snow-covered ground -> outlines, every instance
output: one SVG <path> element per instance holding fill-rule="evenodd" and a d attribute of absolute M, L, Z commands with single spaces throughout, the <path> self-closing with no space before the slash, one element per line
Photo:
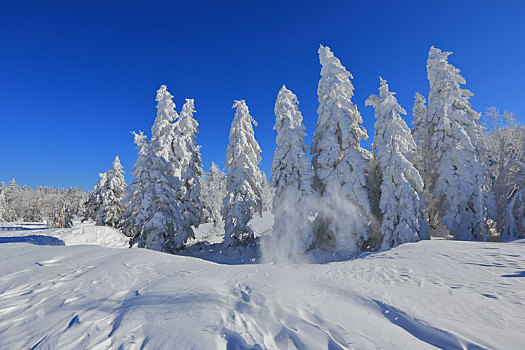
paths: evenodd
<path fill-rule="evenodd" d="M 0 223 L 0 243 L 23 242 L 39 245 L 98 245 L 113 248 L 129 248 L 129 238 L 124 235 L 116 229 L 104 226 L 96 226 L 93 224 L 85 224 L 77 223 L 73 228 L 61 229 L 48 229 L 45 224 L 27 223 L 18 224 L 14 223 Z"/>
<path fill-rule="evenodd" d="M 354 260 L 321 264 L 283 265 L 243 264 L 218 264 L 213 244 L 220 245 L 216 234 L 203 231 L 211 225 L 201 227 L 196 237 L 210 237 L 210 250 L 200 258 L 170 255 L 142 249 L 117 249 L 91 245 L 67 245 L 84 242 L 74 236 L 94 236 L 86 226 L 68 230 L 0 231 L 0 349 L 273 349 L 423 349 L 432 348 L 457 349 L 522 349 L 525 341 L 525 241 L 492 243 L 445 241 L 423 241 L 368 255 Z M 32 236 L 59 238 L 66 246 L 53 245 L 52 241 L 36 243 L 19 238 Z M 268 216 L 251 225 L 261 232 L 270 227 Z"/>

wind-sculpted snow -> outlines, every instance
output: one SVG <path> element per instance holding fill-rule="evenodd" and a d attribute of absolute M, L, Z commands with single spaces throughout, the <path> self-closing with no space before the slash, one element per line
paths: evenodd
<path fill-rule="evenodd" d="M 326 264 L 280 265 L 224 265 L 190 257 L 170 255 L 144 249 L 112 249 L 95 246 L 40 246 L 24 243 L 0 243 L 0 349 L 279 349 L 367 349 L 371 348 L 404 349 L 460 348 L 467 349 L 521 349 L 525 341 L 525 279 L 523 274 L 525 241 L 493 243 L 444 241 L 424 241 L 408 244 L 353 260 Z"/>
<path fill-rule="evenodd" d="M 25 242 L 40 245 L 98 245 L 111 248 L 129 248 L 129 238 L 124 235 L 118 230 L 114 228 L 106 226 L 97 226 L 90 224 L 81 224 L 73 228 L 57 229 L 49 229 L 43 225 L 33 224 L 31 225 L 27 224 L 15 226 L 7 223 L 5 227 L 0 227 L 0 243 Z"/>

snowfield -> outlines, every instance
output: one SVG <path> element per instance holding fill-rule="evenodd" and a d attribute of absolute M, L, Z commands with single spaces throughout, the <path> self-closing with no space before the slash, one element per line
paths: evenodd
<path fill-rule="evenodd" d="M 98 245 L 113 248 L 129 248 L 129 238 L 124 235 L 118 230 L 111 227 L 77 223 L 74 228 L 52 229 L 48 229 L 45 224 L 41 224 L 29 223 L 25 224 L 5 223 L 0 223 L 0 243 L 25 242 L 40 245 Z"/>
<path fill-rule="evenodd" d="M 344 349 L 433 349 L 521 349 L 525 343 L 525 240 L 508 243 L 491 243 L 448 241 L 423 241 L 368 255 L 354 260 L 324 264 L 280 265 L 248 264 L 222 264 L 187 256 L 175 256 L 142 249 L 117 249 L 91 245 L 39 245 L 52 243 L 15 240 L 8 237 L 55 235 L 67 243 L 66 230 L 0 231 L 0 349 Z M 69 231 L 71 238 L 92 229 L 79 227 Z M 264 220 L 255 224 L 264 228 Z"/>

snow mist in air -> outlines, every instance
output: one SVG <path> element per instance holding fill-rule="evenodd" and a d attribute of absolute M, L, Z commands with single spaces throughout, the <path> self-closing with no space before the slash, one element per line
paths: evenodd
<path fill-rule="evenodd" d="M 274 224 L 274 229 L 271 235 L 262 236 L 260 245 L 262 262 L 272 264 L 293 264 L 310 263 L 308 252 L 316 248 L 326 249 L 337 255 L 343 254 L 347 257 L 357 256 L 364 242 L 357 240 L 355 234 L 349 229 L 359 222 L 367 225 L 356 206 L 350 201 L 342 196 L 319 197 L 313 196 L 298 197 L 296 193 L 290 192 L 282 196 L 279 208 L 282 211 L 280 217 L 285 218 Z M 330 233 L 336 234 L 330 237 Z"/>

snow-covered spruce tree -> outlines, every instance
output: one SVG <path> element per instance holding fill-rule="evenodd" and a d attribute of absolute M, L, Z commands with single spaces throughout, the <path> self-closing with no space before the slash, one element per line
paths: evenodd
<path fill-rule="evenodd" d="M 139 150 L 139 154 L 132 173 L 135 177 L 127 188 L 124 200 L 125 210 L 123 217 L 123 232 L 131 237 L 131 245 L 136 244 L 140 247 L 164 252 L 173 253 L 182 248 L 191 232 L 187 232 L 187 225 L 181 224 L 179 204 L 174 188 L 178 188 L 178 179 L 168 175 L 168 164 L 164 158 L 156 154 L 148 143 L 144 134 L 140 132 L 139 134 L 134 133 L 135 142 Z"/>
<path fill-rule="evenodd" d="M 313 185 L 319 196 L 321 205 L 314 224 L 314 244 L 318 247 L 329 250 L 334 249 L 352 254 L 360 251 L 370 235 L 367 229 L 369 208 L 366 176 L 368 160 L 372 158 L 370 152 L 360 147 L 361 140 L 368 137 L 366 131 L 362 125 L 362 119 L 357 107 L 351 100 L 354 88 L 350 80 L 352 76 L 334 55 L 329 48 L 321 45 L 319 49 L 319 56 L 322 67 L 318 90 L 319 107 L 317 111 L 319 116 L 310 151 L 313 156 L 312 163 L 314 174 Z"/>
<path fill-rule="evenodd" d="M 9 218 L 8 212 L 7 201 L 5 195 L 5 190 L 2 188 L 0 188 L 0 222 L 6 222 L 10 221 Z"/>
<path fill-rule="evenodd" d="M 158 91 L 156 96 L 157 106 L 157 115 L 151 130 L 152 136 L 150 142 L 151 148 L 155 153 L 156 155 L 161 157 L 168 162 L 169 168 L 168 173 L 174 176 L 175 168 L 179 168 L 179 165 L 176 160 L 173 153 L 174 137 L 174 122 L 178 117 L 173 100 L 173 96 L 169 92 L 166 85 L 162 85 Z"/>
<path fill-rule="evenodd" d="M 486 239 L 484 221 L 487 211 L 493 209 L 493 202 L 487 189 L 487 180 L 483 165 L 480 160 L 480 138 L 482 130 L 479 121 L 480 114 L 473 110 L 468 100 L 472 93 L 460 87 L 465 81 L 459 70 L 448 63 L 449 52 L 444 52 L 431 46 L 427 63 L 428 78 L 430 85 L 427 120 L 430 133 L 428 155 L 432 170 L 425 175 L 430 177 L 429 190 L 437 200 L 437 207 L 442 218 L 443 223 L 455 239 L 468 240 L 475 240 Z"/>
<path fill-rule="evenodd" d="M 73 216 L 71 212 L 67 207 L 63 201 L 62 201 L 56 205 L 56 206 L 53 210 L 51 215 L 49 219 L 48 226 L 52 228 L 68 228 L 73 227 Z"/>
<path fill-rule="evenodd" d="M 98 200 L 99 204 L 95 211 L 95 220 L 97 225 L 102 226 L 120 227 L 121 223 L 121 217 L 124 209 L 121 203 L 124 197 L 126 186 L 123 169 L 120 163 L 118 156 L 116 156 L 113 162 L 112 168 L 105 173 L 101 175 L 101 179 L 95 190 L 94 194 Z"/>
<path fill-rule="evenodd" d="M 414 98 L 414 105 L 412 110 L 413 116 L 413 122 L 412 135 L 417 147 L 416 151 L 413 154 L 412 163 L 418 171 L 423 181 L 423 195 L 425 199 L 425 206 L 423 209 L 424 218 L 435 231 L 439 231 L 441 226 L 441 218 L 437 207 L 436 200 L 430 192 L 429 188 L 432 184 L 433 175 L 433 164 L 431 163 L 430 150 L 430 145 L 431 135 L 427 118 L 428 114 L 425 98 L 420 93 L 416 92 Z"/>
<path fill-rule="evenodd" d="M 428 159 L 428 153 L 430 137 L 428 128 L 426 100 L 420 93 L 416 92 L 414 98 L 414 105 L 412 110 L 413 116 L 413 120 L 412 122 L 413 126 L 411 131 L 413 138 L 417 145 L 417 149 L 413 156 L 412 162 L 420 174 L 423 179 L 428 167 L 427 163 Z"/>
<path fill-rule="evenodd" d="M 84 218 L 81 220 L 84 221 L 90 219 L 96 221 L 97 215 L 98 217 L 102 206 L 102 199 L 101 192 L 107 181 L 106 177 L 106 173 L 99 173 L 100 178 L 96 185 L 95 185 L 93 190 L 88 194 L 87 200 L 84 204 Z"/>
<path fill-rule="evenodd" d="M 222 221 L 221 209 L 223 200 L 226 195 L 226 176 L 214 162 L 212 162 L 203 185 L 202 192 L 204 211 L 204 219 L 213 221 L 215 223 Z"/>
<path fill-rule="evenodd" d="M 308 219 L 309 211 L 307 198 L 313 194 L 309 160 L 307 154 L 307 147 L 304 140 L 306 134 L 302 115 L 298 107 L 299 103 L 295 94 L 283 85 L 278 94 L 274 110 L 276 118 L 274 128 L 277 132 L 276 145 L 272 165 L 270 182 L 275 189 L 272 211 L 275 215 L 273 230 L 273 235 L 279 238 L 289 235 L 291 240 L 298 243 L 298 252 L 307 250 L 312 242 L 312 227 Z"/>
<path fill-rule="evenodd" d="M 196 138 L 198 132 L 198 122 L 192 117 L 195 111 L 193 99 L 186 99 L 179 118 L 173 126 L 173 143 L 174 171 L 173 175 L 179 179 L 179 186 L 176 190 L 182 217 L 180 219 L 185 221 L 188 228 L 191 232 L 190 237 L 194 237 L 191 225 L 198 227 L 201 220 L 203 209 L 201 198 L 201 185 L 204 174 L 200 151 L 200 146 L 197 145 Z"/>
<path fill-rule="evenodd" d="M 399 114 L 407 114 L 398 103 L 394 93 L 390 92 L 386 81 L 380 77 L 379 95 L 372 95 L 366 100 L 365 105 L 374 107 L 376 116 L 374 143 L 377 151 L 376 156 L 380 163 L 382 176 L 380 204 L 382 215 L 381 233 L 383 234 L 382 248 L 390 248 L 406 242 L 413 242 L 423 239 L 428 239 L 428 228 L 422 214 L 424 199 L 421 194 L 423 186 L 423 182 L 418 172 L 411 162 L 416 146 L 410 130 Z"/>
<path fill-rule="evenodd" d="M 262 214 L 262 203 L 261 199 L 262 185 L 262 177 L 258 165 L 261 159 L 261 150 L 255 138 L 252 124 L 258 125 L 249 113 L 249 109 L 244 100 L 236 101 L 232 107 L 236 109 L 235 115 L 231 125 L 229 137 L 229 143 L 227 147 L 225 167 L 228 171 L 226 183 L 226 195 L 223 201 L 223 207 L 221 213 L 225 221 L 225 244 L 230 245 L 242 245 L 251 244 L 254 239 L 254 234 L 248 224 L 254 213 Z"/>
<path fill-rule="evenodd" d="M 17 221 L 23 219 L 23 213 L 25 209 L 23 204 L 22 191 L 22 187 L 16 183 L 15 178 L 13 178 L 10 183 L 5 192 L 6 199 L 8 204 L 9 211 L 11 219 L 10 221 Z"/>

